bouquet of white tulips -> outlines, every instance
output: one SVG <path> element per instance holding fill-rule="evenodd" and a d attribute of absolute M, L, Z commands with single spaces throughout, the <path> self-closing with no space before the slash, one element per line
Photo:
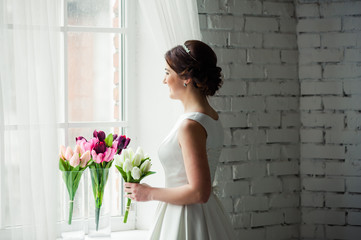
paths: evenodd
<path fill-rule="evenodd" d="M 151 159 L 146 155 L 144 155 L 142 148 L 138 147 L 135 153 L 131 148 L 125 149 L 120 154 L 115 156 L 115 165 L 121 174 L 125 182 L 138 183 L 145 177 L 155 173 L 156 172 L 149 171 L 151 167 Z M 124 217 L 124 223 L 128 222 L 127 221 L 131 200 L 132 199 L 128 198 L 126 210 Z"/>

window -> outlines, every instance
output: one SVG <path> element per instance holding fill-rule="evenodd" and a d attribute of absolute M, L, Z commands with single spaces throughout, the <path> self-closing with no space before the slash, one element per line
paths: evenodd
<path fill-rule="evenodd" d="M 71 146 L 75 145 L 75 137 L 82 136 L 89 139 L 92 135 L 94 129 L 102 130 L 108 133 L 127 134 L 127 100 L 126 92 L 127 84 L 126 72 L 128 67 L 127 63 L 129 40 L 129 27 L 128 14 L 132 6 L 125 0 L 64 0 L 62 15 L 62 39 L 63 81 L 59 86 L 60 105 L 59 120 L 59 131 L 60 143 Z M 128 224 L 123 224 L 120 217 L 124 212 L 122 181 L 120 174 L 116 172 L 116 168 L 112 167 L 113 173 L 108 181 L 112 181 L 112 215 L 113 219 L 112 230 L 134 228 L 134 217 L 129 218 Z"/>

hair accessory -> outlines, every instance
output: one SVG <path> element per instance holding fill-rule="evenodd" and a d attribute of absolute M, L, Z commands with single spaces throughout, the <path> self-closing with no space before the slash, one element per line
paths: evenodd
<path fill-rule="evenodd" d="M 198 62 L 197 59 L 194 58 L 191 54 L 191 52 L 189 48 L 184 44 L 182 46 L 183 48 L 186 52 L 194 61 Z"/>
<path fill-rule="evenodd" d="M 183 87 L 187 87 L 187 84 L 186 83 L 182 84 L 185 86 Z"/>

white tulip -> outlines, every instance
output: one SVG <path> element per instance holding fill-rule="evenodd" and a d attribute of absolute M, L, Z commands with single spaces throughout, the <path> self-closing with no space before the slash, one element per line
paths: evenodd
<path fill-rule="evenodd" d="M 127 173 L 128 172 L 132 170 L 132 166 L 133 167 L 131 162 L 129 158 L 127 158 L 124 163 L 123 166 L 123 171 Z"/>
<path fill-rule="evenodd" d="M 114 159 L 115 165 L 120 166 L 118 167 L 122 167 L 123 163 L 121 157 L 121 155 L 116 154 L 115 156 L 114 154 Z"/>
<path fill-rule="evenodd" d="M 151 166 L 151 162 L 149 160 L 145 160 L 147 161 L 144 161 L 140 167 L 140 169 L 143 174 L 149 171 Z"/>
<path fill-rule="evenodd" d="M 133 158 L 132 161 L 133 166 L 138 167 L 140 165 L 142 158 L 142 156 L 138 153 L 136 153 Z"/>
<path fill-rule="evenodd" d="M 132 172 L 131 170 L 131 174 L 133 178 L 133 179 L 138 180 L 140 178 L 141 172 L 139 168 L 137 167 L 133 167 Z"/>
<path fill-rule="evenodd" d="M 134 152 L 132 148 L 130 146 L 127 150 L 128 157 L 129 159 L 133 159 L 134 156 Z"/>
<path fill-rule="evenodd" d="M 144 159 L 144 153 L 142 148 L 140 147 L 138 147 L 136 151 L 136 154 L 139 154 L 141 157 L 141 159 Z"/>

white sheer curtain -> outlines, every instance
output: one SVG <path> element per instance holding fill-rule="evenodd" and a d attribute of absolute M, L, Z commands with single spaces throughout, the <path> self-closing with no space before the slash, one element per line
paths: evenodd
<path fill-rule="evenodd" d="M 138 0 L 138 7 L 142 9 L 139 13 L 137 25 L 137 36 L 134 42 L 136 67 L 135 75 L 132 79 L 132 83 L 137 90 L 137 94 L 132 103 L 136 105 L 129 114 L 129 118 L 130 132 L 134 139 L 133 145 L 140 145 L 152 157 L 153 169 L 158 173 L 144 181 L 153 186 L 164 186 L 163 169 L 158 159 L 157 154 L 158 148 L 183 110 L 180 101 L 172 101 L 169 97 L 169 91 L 167 86 L 163 84 L 165 62 L 164 55 L 166 51 L 177 45 L 183 44 L 186 40 L 193 39 L 201 40 L 201 35 L 199 23 L 197 4 L 197 0 Z M 153 202 L 137 203 L 137 228 L 142 229 L 147 229 L 151 223 L 157 203 Z"/>
<path fill-rule="evenodd" d="M 1 133 L 0 150 L 0 199 L 1 200 L 0 239 L 21 239 L 48 240 L 56 238 L 57 231 L 56 226 L 58 203 L 58 157 L 56 115 L 56 86 L 59 74 L 59 43 L 60 37 L 59 28 L 59 5 L 61 1 L 47 0 L 1 0 L 0 5 L 1 30 L 0 45 L 0 129 Z"/>

